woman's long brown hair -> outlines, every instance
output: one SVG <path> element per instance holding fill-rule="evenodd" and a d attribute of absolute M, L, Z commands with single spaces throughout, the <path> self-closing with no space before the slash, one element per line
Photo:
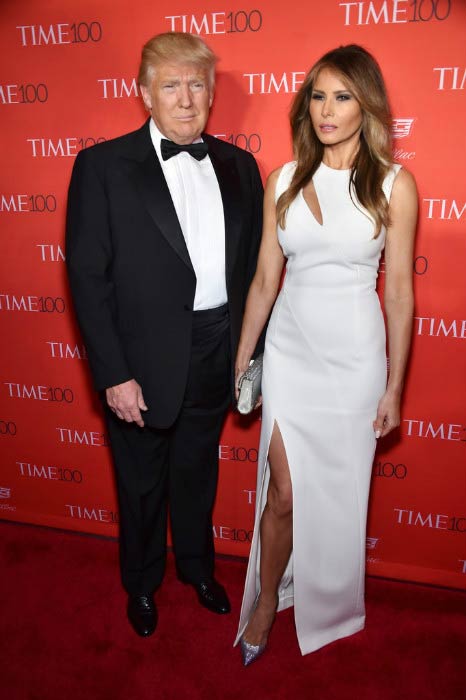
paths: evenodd
<path fill-rule="evenodd" d="M 393 162 L 390 137 L 391 115 L 383 77 L 375 59 L 361 46 L 352 44 L 329 51 L 311 68 L 293 102 L 290 115 L 293 145 L 297 166 L 289 187 L 279 198 L 277 204 L 277 220 L 281 228 L 285 227 L 288 208 L 299 192 L 312 178 L 322 161 L 324 149 L 313 128 L 309 112 L 309 104 L 318 74 L 324 67 L 334 71 L 359 103 L 362 111 L 362 125 L 359 148 L 351 168 L 350 195 L 354 189 L 359 205 L 366 210 L 374 221 L 375 227 L 374 238 L 380 233 L 381 227 L 389 225 L 388 204 L 382 189 L 383 182 Z"/>

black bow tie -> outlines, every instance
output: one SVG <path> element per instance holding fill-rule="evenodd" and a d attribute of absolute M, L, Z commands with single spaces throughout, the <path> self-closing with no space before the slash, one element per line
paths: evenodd
<path fill-rule="evenodd" d="M 166 139 L 161 139 L 161 153 L 164 161 L 182 152 L 186 152 L 199 161 L 205 158 L 208 152 L 208 147 L 206 143 L 202 142 L 185 145 L 180 145 Z"/>

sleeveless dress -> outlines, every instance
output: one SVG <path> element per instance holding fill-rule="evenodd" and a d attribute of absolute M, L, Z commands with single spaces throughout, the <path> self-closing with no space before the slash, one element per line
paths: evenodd
<path fill-rule="evenodd" d="M 236 645 L 244 630 L 259 591 L 260 518 L 266 502 L 269 478 L 268 449 L 275 422 L 281 432 L 288 460 L 293 492 L 293 551 L 279 587 L 279 611 L 294 605 L 295 623 L 301 654 L 309 653 L 333 641 L 363 629 L 365 620 L 364 589 L 366 521 L 369 487 L 376 442 L 372 423 L 376 416 L 378 402 L 386 388 L 387 370 L 384 320 L 375 288 L 380 257 L 385 241 L 385 229 L 374 239 L 374 223 L 349 192 L 350 170 L 334 170 L 322 163 L 313 178 L 323 222 L 320 226 L 300 192 L 289 208 L 285 230 L 278 227 L 278 238 L 287 261 L 285 279 L 270 318 L 264 351 L 262 424 L 258 463 L 255 523 Z M 296 163 L 285 163 L 277 181 L 276 198 L 289 187 Z M 388 201 L 399 166 L 393 165 L 382 187 Z"/>

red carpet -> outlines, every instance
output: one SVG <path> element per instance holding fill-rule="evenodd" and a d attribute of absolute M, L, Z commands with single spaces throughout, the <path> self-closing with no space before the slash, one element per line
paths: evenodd
<path fill-rule="evenodd" d="M 246 563 L 221 558 L 217 564 L 218 577 L 230 592 L 234 613 L 221 618 L 200 607 L 193 591 L 176 580 L 171 557 L 165 581 L 156 598 L 159 610 L 159 625 L 155 636 L 140 640 L 127 624 L 124 611 L 126 600 L 118 580 L 117 543 L 109 540 L 2 522 L 0 526 L 1 602 L 0 697 L 5 700 L 329 700 L 462 700 L 465 696 L 465 597 L 461 592 L 371 579 L 367 581 L 367 628 L 363 632 L 302 658 L 294 634 L 292 610 L 279 614 L 265 656 L 256 664 L 243 670 L 237 649 L 231 648 L 235 634 Z"/>

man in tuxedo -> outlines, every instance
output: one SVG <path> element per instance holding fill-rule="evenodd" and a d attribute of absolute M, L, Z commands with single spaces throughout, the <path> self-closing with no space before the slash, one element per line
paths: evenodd
<path fill-rule="evenodd" d="M 115 466 L 120 516 L 120 558 L 122 581 L 128 595 L 127 617 L 140 636 L 153 634 L 158 620 L 153 595 L 162 580 L 165 566 L 168 504 L 178 578 L 194 587 L 200 603 L 215 613 L 227 613 L 231 609 L 226 592 L 214 577 L 212 514 L 218 474 L 218 442 L 225 413 L 233 395 L 233 366 L 247 292 L 254 273 L 261 232 L 262 186 L 256 163 L 250 154 L 204 133 L 214 93 L 215 56 L 200 38 L 185 33 L 167 33 L 151 38 L 143 48 L 139 79 L 143 100 L 152 117 L 136 131 L 81 151 L 76 160 L 69 189 L 66 258 L 73 297 L 97 390 L 106 395 L 105 410 Z"/>

